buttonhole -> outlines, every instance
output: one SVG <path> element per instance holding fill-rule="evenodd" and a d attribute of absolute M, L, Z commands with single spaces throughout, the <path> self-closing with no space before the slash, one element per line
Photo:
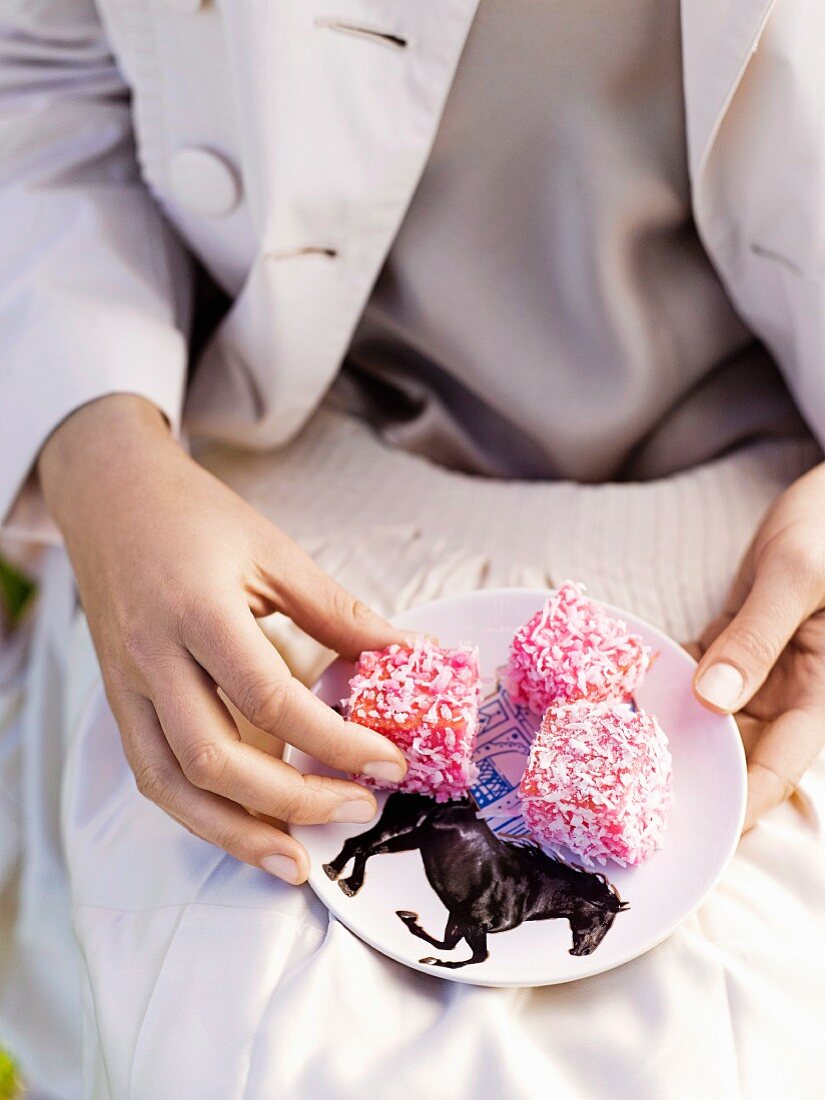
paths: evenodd
<path fill-rule="evenodd" d="M 298 257 L 306 255 L 322 255 L 327 257 L 334 258 L 338 256 L 338 250 L 333 248 L 317 246 L 305 246 L 303 247 L 277 252 L 270 251 L 266 253 L 269 258 L 278 260 Z"/>
<path fill-rule="evenodd" d="M 372 27 L 354 24 L 332 17 L 317 17 L 314 21 L 315 25 L 321 27 L 370 39 L 401 49 L 407 48 L 408 40 L 401 36 Z"/>
<path fill-rule="evenodd" d="M 756 255 L 779 263 L 787 268 L 795 274 L 800 276 L 804 273 L 796 264 L 787 257 L 780 253 L 754 242 L 750 246 L 751 251 Z"/>

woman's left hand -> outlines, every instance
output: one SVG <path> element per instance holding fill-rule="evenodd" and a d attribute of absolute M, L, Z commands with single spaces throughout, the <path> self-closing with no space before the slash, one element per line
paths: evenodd
<path fill-rule="evenodd" d="M 701 657 L 694 681 L 697 697 L 714 711 L 736 714 L 748 761 L 749 796 L 744 829 L 750 828 L 763 813 L 788 797 L 825 743 L 825 462 L 797 480 L 774 504 L 760 526 L 744 558 L 723 613 L 707 628 L 695 650 Z"/>

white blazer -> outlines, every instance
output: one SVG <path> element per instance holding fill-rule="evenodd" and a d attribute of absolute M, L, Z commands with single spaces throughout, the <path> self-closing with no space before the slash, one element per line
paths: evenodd
<path fill-rule="evenodd" d="M 157 403 L 177 427 L 184 397 L 193 287 L 191 250 L 235 300 L 197 366 L 186 404 L 186 423 L 243 445 L 264 448 L 284 443 L 303 425 L 334 376 L 424 167 L 478 0 L 99 0 L 99 15 L 89 0 L 7 0 L 0 49 L 0 512 L 30 533 L 43 525 L 31 471 L 39 447 L 59 421 L 85 401 L 115 390 L 140 393 Z M 695 218 L 706 247 L 742 317 L 773 351 L 820 442 L 825 436 L 825 5 L 814 0 L 681 0 L 689 162 Z"/>

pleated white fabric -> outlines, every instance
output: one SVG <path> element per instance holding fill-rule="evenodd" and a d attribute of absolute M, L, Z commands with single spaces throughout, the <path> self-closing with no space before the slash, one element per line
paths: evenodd
<path fill-rule="evenodd" d="M 364 945 L 326 912 L 308 888 L 294 889 L 237 862 L 187 833 L 136 793 L 105 698 L 84 621 L 77 617 L 68 638 L 62 829 L 79 955 L 51 968 L 55 988 L 82 982 L 85 1096 L 161 1100 L 168 1097 L 350 1100 L 357 1097 L 517 1100 L 536 1097 L 766 1098 L 822 1096 L 820 1035 L 825 1024 L 825 760 L 813 767 L 794 800 L 774 812 L 743 840 L 723 880 L 702 908 L 657 949 L 618 970 L 568 986 L 526 990 L 465 987 L 407 970 Z M 633 610 L 682 639 L 695 635 L 716 610 L 752 529 L 772 498 L 817 457 L 800 444 L 766 444 L 662 483 L 584 488 L 571 485 L 486 482 L 450 473 L 418 458 L 384 448 L 361 423 L 323 409 L 293 444 L 279 454 L 252 456 L 223 449 L 201 454 L 201 460 L 303 543 L 325 568 L 385 614 L 436 597 L 490 585 L 545 584 L 570 576 L 586 581 L 592 593 Z M 276 617 L 265 624 L 298 673 L 311 679 L 326 658 L 316 645 Z M 49 760 L 53 731 L 41 726 L 25 749 L 31 759 Z M 28 920 L 66 922 L 59 905 L 31 910 Z"/>

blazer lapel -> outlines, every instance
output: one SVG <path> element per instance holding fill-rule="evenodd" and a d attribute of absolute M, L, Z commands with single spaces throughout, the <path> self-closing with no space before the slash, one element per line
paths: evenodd
<path fill-rule="evenodd" d="M 683 63 L 687 122 L 687 136 L 690 172 L 694 187 L 699 185 L 714 140 L 777 0 L 682 0 L 681 14 Z"/>
<path fill-rule="evenodd" d="M 286 440 L 299 428 L 332 379 L 423 170 L 479 0 L 253 0 L 219 0 L 227 38 L 247 200 L 261 248 L 244 287 L 201 362 L 190 390 L 186 416 L 196 429 L 268 445 Z"/>

